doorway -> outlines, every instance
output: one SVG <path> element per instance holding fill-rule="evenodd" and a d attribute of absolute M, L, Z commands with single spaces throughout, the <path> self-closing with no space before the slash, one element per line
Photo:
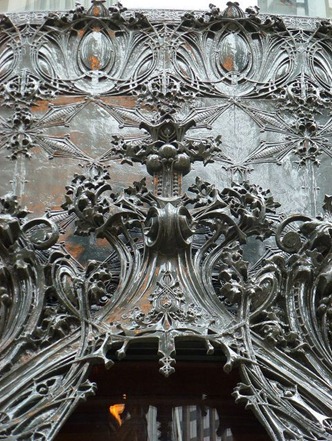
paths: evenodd
<path fill-rule="evenodd" d="M 156 362 L 148 361 L 123 361 L 115 364 L 108 372 L 101 366 L 97 365 L 92 368 L 90 379 L 98 384 L 98 390 L 95 396 L 90 398 L 79 406 L 64 425 L 55 441 L 218 441 L 268 441 L 269 437 L 251 412 L 236 404 L 231 394 L 234 387 L 240 380 L 236 371 L 226 375 L 223 371 L 221 363 L 207 362 L 178 362 L 175 371 L 168 379 L 159 374 Z"/>

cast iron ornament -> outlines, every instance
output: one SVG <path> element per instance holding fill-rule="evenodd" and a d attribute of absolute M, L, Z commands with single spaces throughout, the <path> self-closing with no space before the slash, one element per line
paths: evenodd
<path fill-rule="evenodd" d="M 0 223 L 0 370 L 0 439 L 14 441 L 51 440 L 79 401 L 94 393 L 95 386 L 87 380 L 90 365 L 101 361 L 108 369 L 138 343 L 156 342 L 161 374 L 168 376 L 175 370 L 177 343 L 189 341 L 202 342 L 212 359 L 215 348 L 221 348 L 227 359 L 223 370 L 239 369 L 243 381 L 235 387 L 234 398 L 253 410 L 273 441 L 324 441 L 332 438 L 332 361 L 331 354 L 332 328 L 331 263 L 332 249 L 331 196 L 326 196 L 323 215 L 315 217 L 299 214 L 283 218 L 275 212 L 279 205 L 269 191 L 242 179 L 221 190 L 198 177 L 185 192 L 182 179 L 196 161 L 218 161 L 224 166 L 248 171 L 258 161 L 279 160 L 292 151 L 304 168 L 311 161 L 318 167 L 318 155 L 329 155 L 330 120 L 320 125 L 314 120 L 330 102 L 330 93 L 322 74 L 307 65 L 298 73 L 294 66 L 294 36 L 278 16 L 261 20 L 256 9 L 241 10 L 236 2 L 229 2 L 224 13 L 212 5 L 206 14 L 187 13 L 175 27 L 150 23 L 143 14 L 128 15 L 121 4 L 107 8 L 102 1 L 94 1 L 88 12 L 81 6 L 68 14 L 50 13 L 39 28 L 29 24 L 20 30 L 6 17 L 2 18 L 3 43 L 16 42 L 0 52 L 4 66 L 2 97 L 13 108 L 12 119 L 1 121 L 5 148 L 10 149 L 10 159 L 33 152 L 36 143 L 53 156 L 68 156 L 80 160 L 84 167 L 67 187 L 62 211 L 50 211 L 42 218 L 30 219 L 12 194 L 2 197 Z M 87 156 L 67 138 L 59 139 L 59 149 L 43 131 L 45 127 L 67 125 L 73 116 L 91 100 L 125 126 L 138 127 L 144 135 L 134 140 L 112 138 L 109 152 L 97 158 Z M 263 144 L 241 164 L 235 164 L 222 150 L 221 138 L 192 137 L 198 127 L 208 127 L 230 106 L 239 106 L 264 129 L 289 133 L 288 143 Z M 90 260 L 85 267 L 77 262 L 58 238 L 74 223 L 74 236 L 88 236 L 107 240 L 110 252 L 104 261 Z M 143 163 L 154 182 L 149 186 L 144 179 L 118 193 L 107 166 L 116 160 Z M 56 94 L 88 95 L 81 102 L 50 108 L 38 125 L 28 106 L 41 97 L 48 99 Z M 323 22 L 315 33 L 295 38 L 313 39 L 310 57 L 325 57 L 324 69 L 329 69 L 330 26 Z M 124 94 L 138 96 L 138 103 L 154 107 L 153 118 L 137 108 L 131 110 L 106 104 L 104 96 Z M 240 97 L 275 97 L 286 117 L 262 112 L 255 105 L 242 102 Z M 250 267 L 244 257 L 249 241 L 272 241 L 268 252 Z M 216 96 L 228 98 L 222 105 L 179 110 L 179 102 L 190 102 L 198 96 Z M 114 63 L 120 39 L 131 47 L 136 77 L 123 61 Z M 49 48 L 60 53 L 65 42 L 78 55 L 52 66 Z M 34 61 L 28 70 L 20 70 L 25 60 L 19 55 L 13 65 L 11 51 L 21 55 L 23 45 Z M 232 63 L 220 48 L 225 41 L 238 47 Z M 175 37 L 173 46 L 157 45 L 155 36 Z M 207 69 L 203 70 L 194 58 L 204 53 Z M 96 41 L 96 60 L 88 56 Z M 254 58 L 257 50 L 265 54 L 266 58 Z M 192 72 L 191 79 L 184 73 L 187 66 Z M 83 38 L 70 40 L 76 32 Z M 270 72 L 279 72 L 272 82 Z M 20 31 L 24 39 L 14 39 Z"/>

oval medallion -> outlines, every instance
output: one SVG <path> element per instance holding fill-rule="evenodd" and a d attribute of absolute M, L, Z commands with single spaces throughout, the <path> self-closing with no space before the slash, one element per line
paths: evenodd
<path fill-rule="evenodd" d="M 220 63 L 224 70 L 228 72 L 236 72 L 240 73 L 246 68 L 249 62 L 249 49 L 247 43 L 238 35 L 233 33 L 226 36 L 220 43 Z"/>
<path fill-rule="evenodd" d="M 84 37 L 81 43 L 80 53 L 83 64 L 90 70 L 101 70 L 105 68 L 109 63 L 111 59 L 113 51 L 112 46 L 110 39 L 105 36 L 102 32 L 96 31 L 91 31 L 88 35 Z"/>

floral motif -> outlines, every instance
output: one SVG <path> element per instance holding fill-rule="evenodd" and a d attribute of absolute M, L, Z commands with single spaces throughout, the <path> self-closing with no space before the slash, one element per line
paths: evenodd
<path fill-rule="evenodd" d="M 31 158 L 31 153 L 36 146 L 40 147 L 48 154 L 50 158 L 59 154 L 71 157 L 76 157 L 84 160 L 88 159 L 86 155 L 71 143 L 67 135 L 62 138 L 49 136 L 45 131 L 46 127 L 59 126 L 65 126 L 67 115 L 66 110 L 61 116 L 61 111 L 57 118 L 54 114 L 56 113 L 55 109 L 51 109 L 43 116 L 39 118 L 32 114 L 30 108 L 23 106 L 16 106 L 16 109 L 10 118 L 6 120 L 0 117 L 0 134 L 2 138 L 0 142 L 0 148 L 7 148 L 10 152 L 10 159 L 16 159 L 21 155 Z"/>
<path fill-rule="evenodd" d="M 202 314 L 201 308 L 194 304 L 186 305 L 185 297 L 181 289 L 179 288 L 179 284 L 171 273 L 165 271 L 157 283 L 157 289 L 150 295 L 149 300 L 152 305 L 151 310 L 147 313 L 143 313 L 139 308 L 135 308 L 127 317 L 133 322 L 135 328 L 144 328 L 159 324 L 162 328 L 166 330 L 172 327 L 182 325 L 187 325 L 191 323 L 195 324 Z"/>

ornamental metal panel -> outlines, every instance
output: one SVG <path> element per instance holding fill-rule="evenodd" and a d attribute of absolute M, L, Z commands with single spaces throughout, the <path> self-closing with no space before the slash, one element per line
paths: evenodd
<path fill-rule="evenodd" d="M 234 399 L 252 409 L 273 441 L 321 441 L 332 439 L 331 352 L 332 315 L 331 220 L 330 172 L 332 151 L 331 84 L 331 21 L 260 15 L 256 7 L 243 11 L 236 2 L 229 2 L 224 12 L 211 4 L 208 12 L 128 11 L 120 4 L 106 7 L 103 1 L 94 0 L 89 10 L 79 5 L 70 12 L 31 13 L 2 16 L 0 37 L 1 89 L 0 128 L 1 188 L 5 194 L 0 200 L 0 312 L 0 407 L 0 440 L 52 440 L 76 404 L 94 392 L 94 385 L 87 380 L 90 366 L 98 361 L 109 368 L 123 358 L 134 345 L 155 343 L 162 375 L 169 376 L 176 370 L 176 345 L 194 341 L 203 344 L 211 358 L 218 347 L 225 354 L 224 371 L 239 369 L 242 380 L 234 390 Z"/>

